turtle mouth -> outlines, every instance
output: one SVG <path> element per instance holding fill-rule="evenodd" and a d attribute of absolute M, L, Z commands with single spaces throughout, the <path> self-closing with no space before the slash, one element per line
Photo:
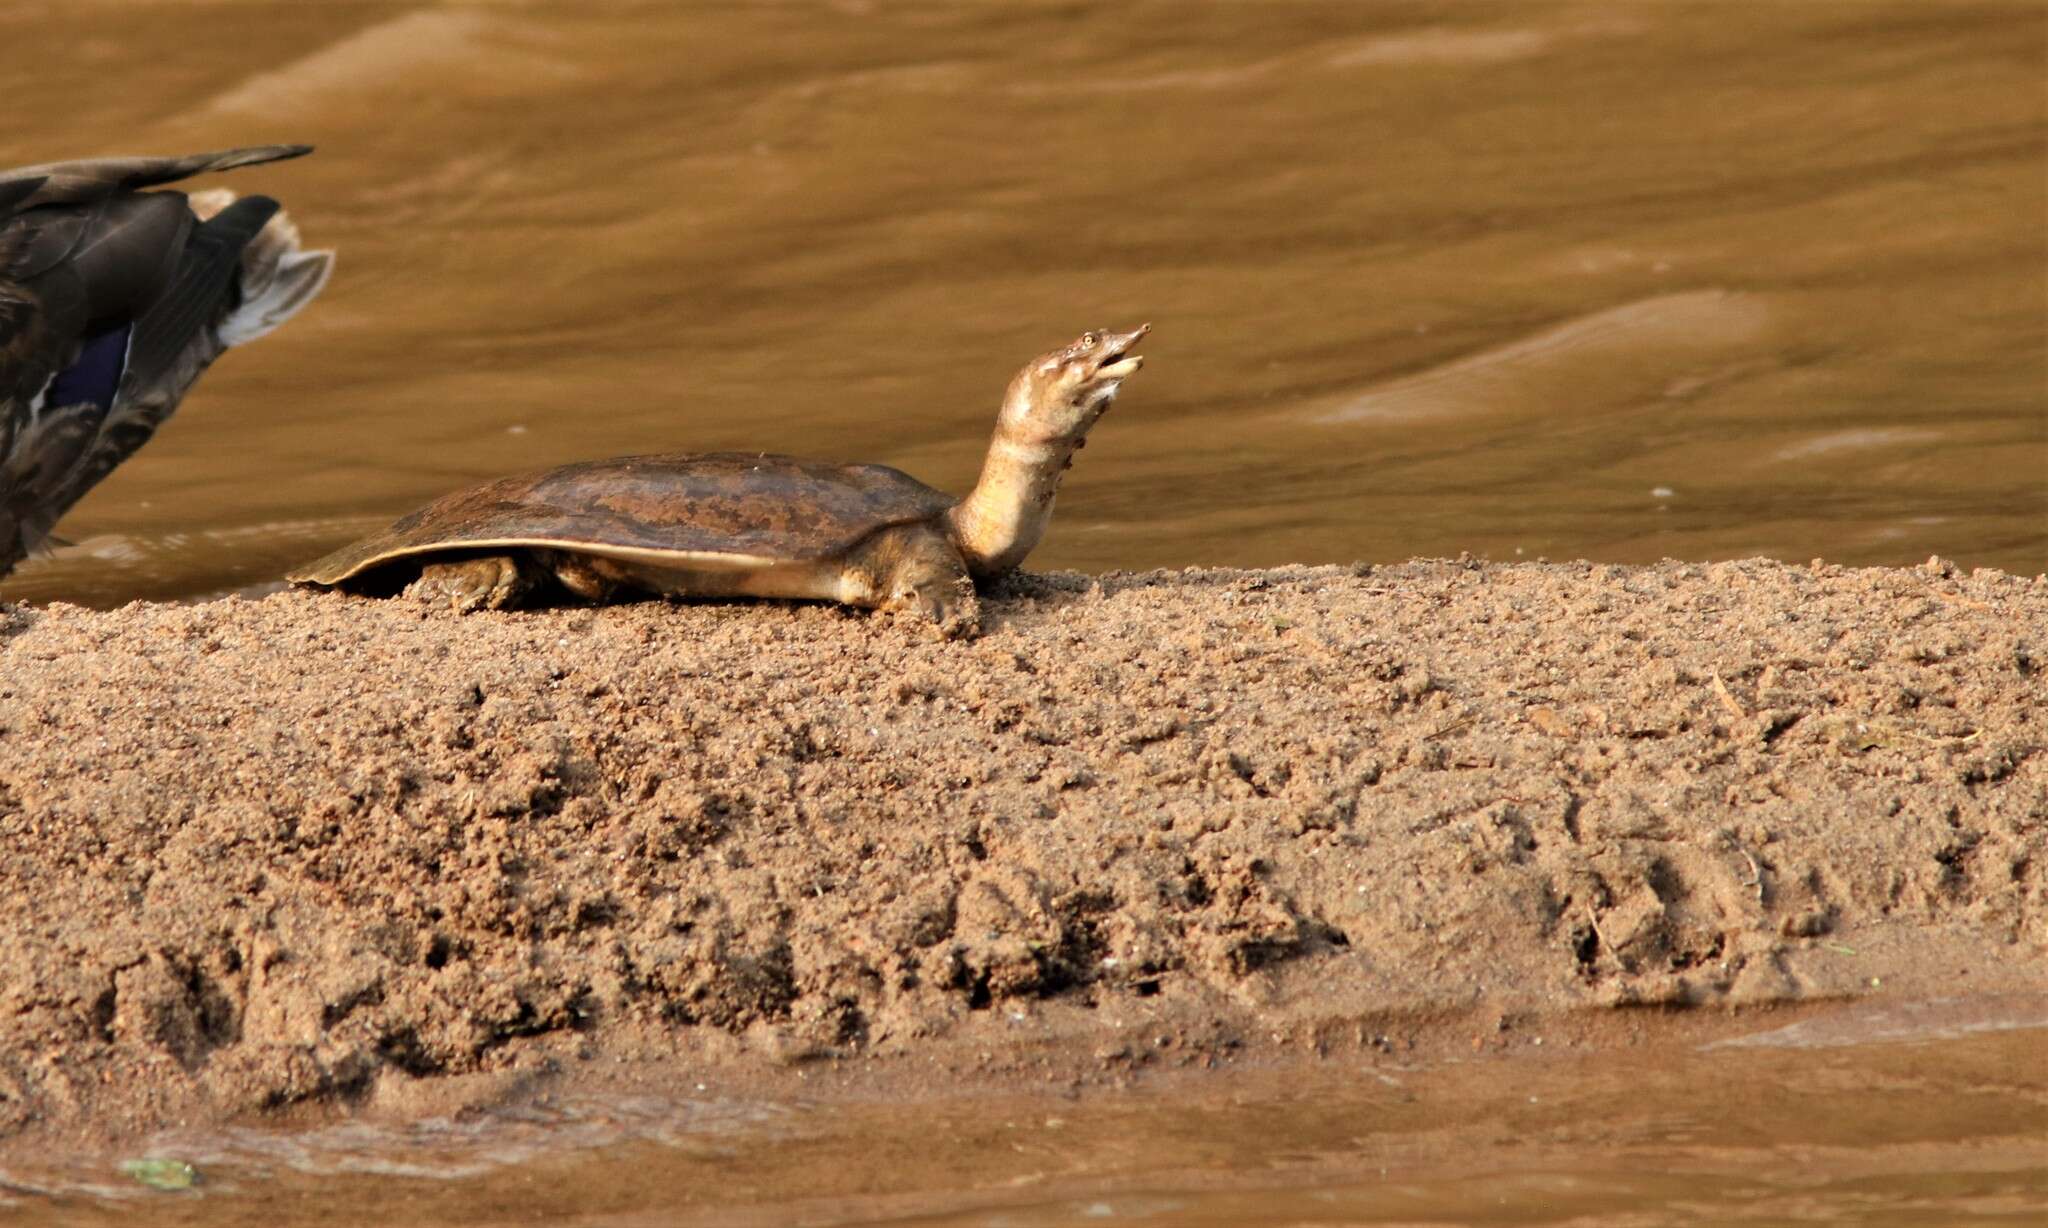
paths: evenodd
<path fill-rule="evenodd" d="M 1142 355 L 1130 354 L 1130 350 L 1149 332 L 1150 324 L 1145 324 L 1128 333 L 1107 335 L 1104 339 L 1104 348 L 1096 360 L 1096 372 L 1099 377 L 1113 379 L 1124 378 L 1139 369 L 1143 361 Z"/>
<path fill-rule="evenodd" d="M 1119 350 L 1103 356 L 1096 372 L 1097 378 L 1119 380 L 1137 371 L 1142 365 L 1144 358 L 1140 355 L 1132 355 L 1128 358 L 1124 357 L 1124 351 Z"/>

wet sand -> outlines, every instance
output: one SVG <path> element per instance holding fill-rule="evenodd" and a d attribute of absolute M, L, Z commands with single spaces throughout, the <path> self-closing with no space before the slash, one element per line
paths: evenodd
<path fill-rule="evenodd" d="M 2047 580 L 1952 568 L 1852 569 L 1759 562 L 1643 567 L 1452 562 L 1375 567 L 1024 576 L 997 590 L 983 639 L 954 645 L 884 619 L 813 605 L 652 603 L 461 617 L 406 602 L 294 593 L 194 605 L 0 608 L 0 906 L 14 919 L 0 974 L 0 1149 L 95 1143 L 178 1123 L 318 1120 L 340 1110 L 399 1118 L 556 1087 L 846 1081 L 904 1100 L 940 1091 L 1084 1085 L 1143 1072 L 1396 1047 L 1419 1053 L 1499 1044 L 1525 1030 L 1682 1029 L 1806 1002 L 1989 994 L 2048 986 Z"/>

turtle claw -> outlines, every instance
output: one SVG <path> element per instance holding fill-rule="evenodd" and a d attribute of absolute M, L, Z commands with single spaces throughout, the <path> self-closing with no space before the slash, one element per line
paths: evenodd
<path fill-rule="evenodd" d="M 943 637 L 949 640 L 977 638 L 982 631 L 977 600 L 971 592 L 965 598 L 936 604 L 922 611 Z"/>
<path fill-rule="evenodd" d="M 430 604 L 444 604 L 463 614 L 481 609 L 503 610 L 516 605 L 535 587 L 536 581 L 514 556 L 500 555 L 429 564 L 423 567 L 420 576 L 406 591 L 414 599 Z"/>

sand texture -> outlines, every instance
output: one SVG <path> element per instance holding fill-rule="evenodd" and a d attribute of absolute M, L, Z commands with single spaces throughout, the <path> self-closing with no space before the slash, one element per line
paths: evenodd
<path fill-rule="evenodd" d="M 0 1136 L 387 1102 L 460 1078 L 567 1078 L 608 1063 L 674 1063 L 684 1071 L 861 1064 L 915 1079 L 1214 1061 L 1262 1045 L 1379 1045 L 1453 1021 L 1610 1016 L 1626 1008 L 1741 1008 L 1866 994 L 1941 995 L 2048 985 L 2048 583 L 1935 562 L 1912 570 L 1741 563 L 1640 567 L 1421 561 L 1401 566 L 1017 577 L 990 594 L 982 639 L 949 644 L 912 625 L 816 605 L 656 603 L 459 616 L 410 602 L 307 593 L 113 611 L 0 606 Z"/>

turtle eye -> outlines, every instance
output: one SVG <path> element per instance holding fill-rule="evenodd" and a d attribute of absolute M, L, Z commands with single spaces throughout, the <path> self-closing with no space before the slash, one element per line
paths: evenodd
<path fill-rule="evenodd" d="M 1092 347 L 1097 343 L 1098 337 L 1094 332 L 1090 331 L 1084 333 L 1081 339 L 1081 344 L 1086 347 Z"/>

